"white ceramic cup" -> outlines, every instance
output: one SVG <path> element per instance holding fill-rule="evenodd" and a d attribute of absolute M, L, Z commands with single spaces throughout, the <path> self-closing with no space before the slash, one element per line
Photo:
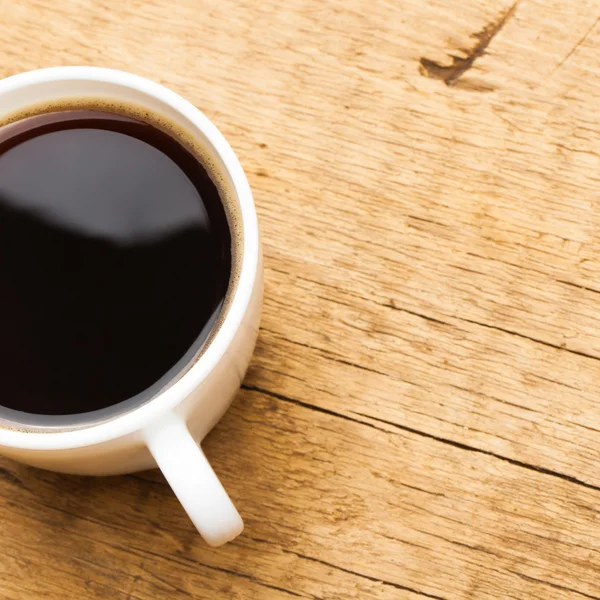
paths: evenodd
<path fill-rule="evenodd" d="M 207 117 L 180 96 L 160 85 L 138 76 L 119 71 L 88 67 L 59 67 L 23 73 L 0 81 L 0 123 L 4 116 L 33 105 L 73 98 L 107 99 L 141 106 L 174 122 L 200 142 L 205 154 L 233 191 L 236 218 L 241 222 L 242 237 L 239 277 L 223 321 L 209 345 L 195 362 L 188 366 L 169 384 L 144 404 L 100 422 L 84 423 L 73 429 L 60 428 L 43 431 L 16 427 L 9 422 L 0 423 L 0 453 L 12 458 L 35 466 L 66 473 L 99 475 L 120 474 L 159 467 L 198 530 L 209 544 L 216 546 L 235 538 L 243 530 L 243 521 L 198 445 L 226 410 L 240 386 L 252 354 L 258 331 L 263 291 L 262 262 L 255 208 L 247 179 L 237 158 L 228 143 Z"/>

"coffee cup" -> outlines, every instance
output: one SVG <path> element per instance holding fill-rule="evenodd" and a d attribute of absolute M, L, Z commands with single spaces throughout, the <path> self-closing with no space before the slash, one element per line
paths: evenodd
<path fill-rule="evenodd" d="M 239 246 L 238 269 L 227 301 L 208 341 L 201 351 L 180 361 L 151 396 L 136 404 L 124 402 L 105 414 L 83 413 L 70 422 L 60 420 L 36 423 L 23 422 L 3 415 L 0 421 L 0 454 L 33 466 L 65 473 L 92 475 L 122 474 L 159 467 L 196 528 L 210 545 L 217 546 L 235 538 L 243 529 L 242 519 L 204 455 L 200 444 L 227 409 L 239 388 L 250 360 L 258 333 L 263 291 L 262 261 L 256 213 L 250 188 L 240 163 L 224 137 L 204 114 L 183 98 L 161 85 L 130 73 L 93 67 L 59 67 L 37 70 L 12 76 L 0 81 L 0 123 L 4 115 L 26 113 L 32 106 L 90 99 L 134 105 L 174 124 L 200 147 L 208 170 L 229 189 L 230 210 L 236 223 Z"/>

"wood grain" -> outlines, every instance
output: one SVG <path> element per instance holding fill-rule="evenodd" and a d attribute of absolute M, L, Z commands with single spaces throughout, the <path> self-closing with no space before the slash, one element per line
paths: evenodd
<path fill-rule="evenodd" d="M 64 0 L 60 3 L 0 0 L 0 77 L 42 66 L 80 64 L 120 68 L 153 78 L 189 98 L 223 130 L 244 164 L 255 194 L 265 247 L 266 295 L 263 323 L 255 357 L 237 402 L 205 443 L 206 451 L 247 522 L 245 535 L 217 551 L 204 546 L 158 472 L 102 480 L 61 476 L 0 460 L 0 597 L 4 599 L 321 599 L 600 599 L 600 409 L 596 389 L 600 373 L 600 236 L 599 187 L 600 0 L 404 0 L 174 1 Z"/>

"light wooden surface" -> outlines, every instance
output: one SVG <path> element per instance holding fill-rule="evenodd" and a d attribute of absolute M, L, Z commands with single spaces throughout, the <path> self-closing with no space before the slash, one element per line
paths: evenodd
<path fill-rule="evenodd" d="M 230 411 L 205 443 L 206 451 L 246 521 L 246 533 L 233 543 L 216 551 L 204 545 L 158 472 L 108 479 L 73 478 L 0 461 L 0 599 L 233 599 L 600 599 L 600 229 L 600 0 L 403 0 L 223 0 L 60 0 L 0 0 L 0 76 L 49 65 L 86 64 L 124 69 L 158 80 L 190 99 L 218 125 L 238 153 L 254 189 L 265 246 L 266 296 L 260 341 L 244 386 Z"/>

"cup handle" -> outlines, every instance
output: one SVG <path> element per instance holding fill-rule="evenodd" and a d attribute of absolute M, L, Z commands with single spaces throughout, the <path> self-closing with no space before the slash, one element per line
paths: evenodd
<path fill-rule="evenodd" d="M 206 542 L 212 546 L 219 546 L 237 537 L 243 531 L 243 521 L 200 447 L 193 439 L 183 419 L 174 413 L 170 413 L 144 432 L 146 445 L 166 479 L 197 529 Z"/>

